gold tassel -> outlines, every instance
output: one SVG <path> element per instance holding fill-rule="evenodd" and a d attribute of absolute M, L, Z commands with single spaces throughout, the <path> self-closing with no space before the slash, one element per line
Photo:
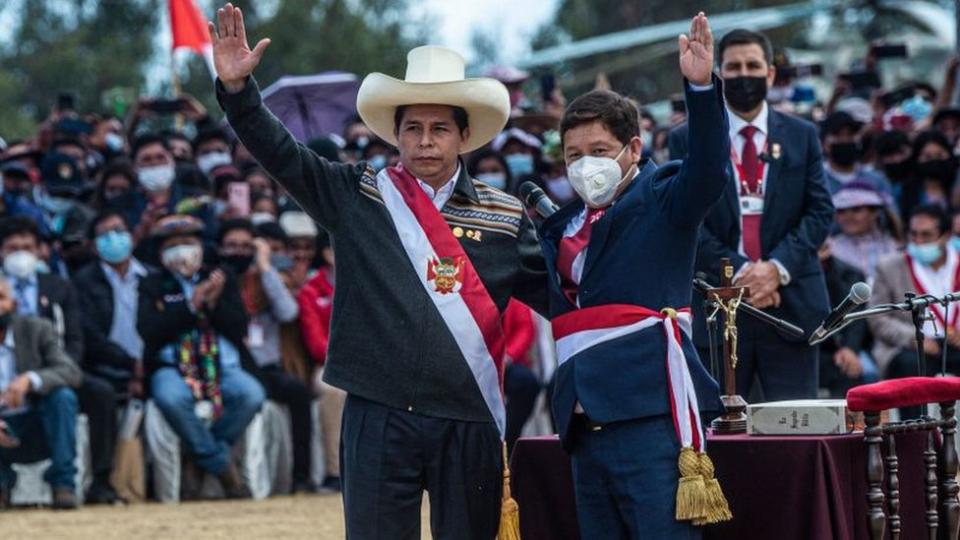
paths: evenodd
<path fill-rule="evenodd" d="M 519 511 L 518 503 L 511 497 L 510 480 L 511 475 L 509 467 L 506 442 L 502 442 L 502 448 L 503 470 L 503 489 L 501 513 L 499 528 L 497 536 L 497 540 L 520 540 L 520 534 Z"/>
<path fill-rule="evenodd" d="M 679 479 L 676 500 L 676 520 L 697 520 L 707 517 L 706 502 L 706 490 L 703 479 L 699 471 L 699 460 L 695 451 L 690 446 L 682 449 L 679 456 L 678 465 L 681 477 Z"/>
<path fill-rule="evenodd" d="M 706 494 L 706 516 L 700 519 L 694 520 L 693 524 L 699 526 L 712 524 L 732 520 L 732 514 L 728 502 L 725 497 L 718 481 L 715 477 L 715 471 L 713 462 L 705 452 L 699 453 L 699 469 L 705 483 Z"/>

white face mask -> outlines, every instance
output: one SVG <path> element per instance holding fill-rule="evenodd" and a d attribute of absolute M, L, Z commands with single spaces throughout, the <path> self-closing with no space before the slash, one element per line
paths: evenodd
<path fill-rule="evenodd" d="M 476 175 L 476 179 L 496 189 L 503 190 L 506 188 L 506 175 L 503 173 L 479 173 Z"/>
<path fill-rule="evenodd" d="M 124 139 L 121 135 L 111 132 L 110 132 L 105 135 L 104 141 L 107 148 L 115 152 L 119 152 L 123 150 L 125 143 Z"/>
<path fill-rule="evenodd" d="M 162 253 L 161 258 L 163 266 L 172 272 L 176 273 L 185 278 L 189 278 L 195 275 L 202 265 L 202 250 L 200 245 L 192 244 L 182 244 L 165 249 Z"/>
<path fill-rule="evenodd" d="M 205 175 L 209 175 L 212 170 L 218 166 L 232 163 L 232 159 L 229 153 L 223 152 L 211 152 L 202 155 L 197 158 L 197 166 Z"/>
<path fill-rule="evenodd" d="M 277 220 L 273 214 L 266 212 L 253 212 L 250 216 L 250 221 L 254 226 L 269 222 L 274 222 Z"/>
<path fill-rule="evenodd" d="M 626 144 L 615 158 L 591 156 L 584 156 L 567 166 L 569 180 L 572 187 L 588 206 L 595 208 L 601 208 L 610 204 L 614 199 L 621 182 L 628 176 L 623 174 L 617 161 L 627 148 Z M 627 173 L 631 172 L 635 167 L 631 166 Z"/>
<path fill-rule="evenodd" d="M 28 251 L 14 251 L 3 259 L 3 267 L 4 271 L 7 275 L 17 279 L 26 279 L 35 275 L 37 270 L 38 260 L 34 254 Z"/>
<path fill-rule="evenodd" d="M 138 170 L 138 178 L 139 182 L 144 189 L 151 192 L 157 191 L 161 191 L 170 187 L 174 180 L 175 176 L 175 168 L 173 163 L 166 165 L 160 165 L 147 167 L 143 167 Z"/>

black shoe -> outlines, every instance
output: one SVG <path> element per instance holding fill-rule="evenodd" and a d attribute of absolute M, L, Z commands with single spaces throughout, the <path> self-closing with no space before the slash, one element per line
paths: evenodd
<path fill-rule="evenodd" d="M 85 498 L 85 504 L 92 505 L 102 504 L 107 505 L 112 505 L 124 502 L 109 483 L 95 480 L 88 491 Z"/>
<path fill-rule="evenodd" d="M 239 473 L 234 465 L 230 463 L 226 471 L 218 476 L 224 491 L 225 498 L 230 499 L 244 499 L 251 498 L 251 493 L 245 485 Z"/>
<path fill-rule="evenodd" d="M 309 481 L 300 480 L 298 481 L 294 481 L 293 486 L 291 490 L 291 494 L 314 494 L 318 492 L 317 486 Z"/>
<path fill-rule="evenodd" d="M 186 501 L 195 501 L 201 499 L 202 485 L 205 472 L 197 466 L 191 457 L 184 456 L 181 468 L 181 500 Z"/>
<path fill-rule="evenodd" d="M 73 510 L 78 507 L 78 503 L 76 495 L 73 488 L 62 487 L 58 487 L 53 489 L 53 497 L 52 508 L 56 510 Z"/>
<path fill-rule="evenodd" d="M 325 490 L 328 490 L 334 492 L 341 492 L 341 484 L 340 477 L 336 476 L 326 476 L 321 487 Z"/>
<path fill-rule="evenodd" d="M 0 486 L 0 511 L 11 508 L 10 497 L 10 491 L 7 487 Z"/>

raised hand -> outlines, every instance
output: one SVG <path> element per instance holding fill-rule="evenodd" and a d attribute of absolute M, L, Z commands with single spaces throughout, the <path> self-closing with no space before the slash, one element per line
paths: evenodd
<path fill-rule="evenodd" d="M 707 19 L 702 11 L 692 19 L 689 36 L 682 34 L 678 37 L 680 69 L 683 75 L 691 84 L 705 86 L 711 83 L 714 64 L 714 44 L 712 32 Z"/>
<path fill-rule="evenodd" d="M 207 23 L 213 44 L 213 51 L 214 63 L 218 77 L 228 92 L 238 92 L 244 87 L 246 79 L 253 71 L 260 61 L 266 48 L 270 43 L 270 39 L 266 38 L 259 41 L 253 50 L 249 49 L 241 9 L 228 3 L 222 8 L 218 9 L 217 13 L 218 25 Z"/>

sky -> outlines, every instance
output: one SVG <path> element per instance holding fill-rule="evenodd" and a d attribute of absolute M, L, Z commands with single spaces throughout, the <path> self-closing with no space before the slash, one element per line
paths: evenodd
<path fill-rule="evenodd" d="M 508 63 L 517 60 L 529 51 L 529 40 L 542 24 L 552 19 L 559 0 L 412 0 L 410 4 L 414 13 L 432 14 L 439 24 L 437 39 L 433 44 L 445 45 L 453 48 L 464 54 L 470 61 L 472 53 L 470 42 L 473 29 L 498 32 L 502 41 L 501 60 Z"/>

